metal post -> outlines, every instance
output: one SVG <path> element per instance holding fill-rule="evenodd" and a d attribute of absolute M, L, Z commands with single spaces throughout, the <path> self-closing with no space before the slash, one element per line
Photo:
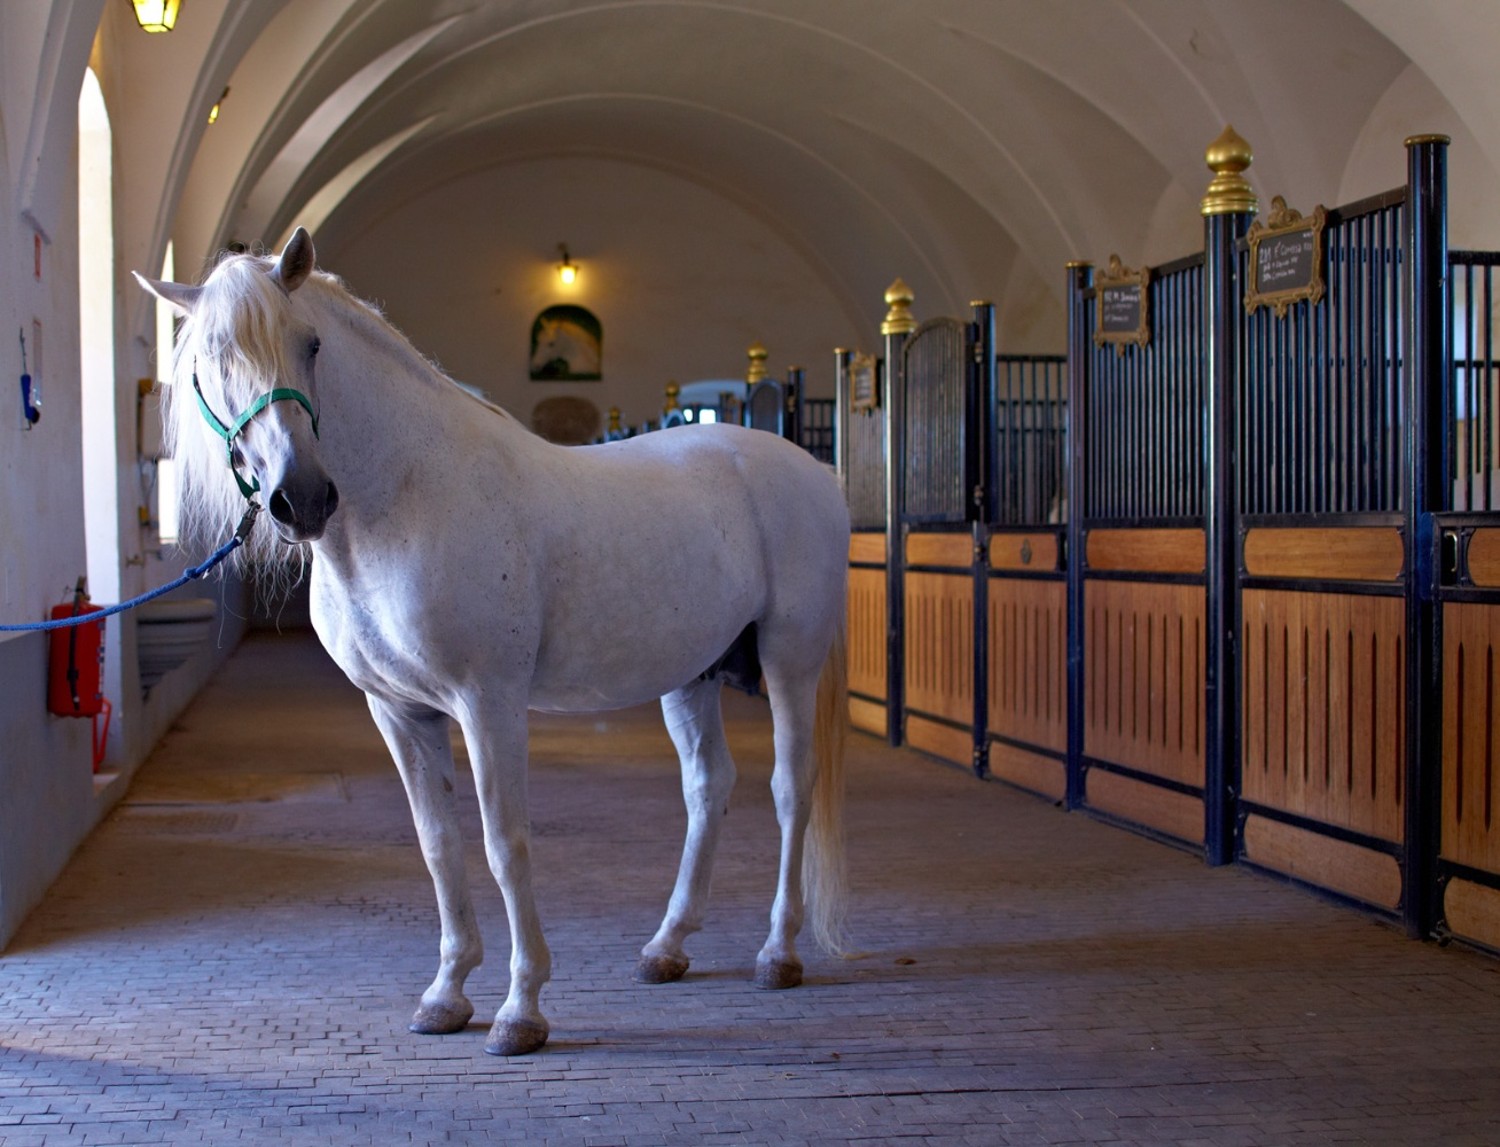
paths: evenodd
<path fill-rule="evenodd" d="M 973 663 L 972 682 L 973 770 L 980 779 L 988 775 L 988 702 L 989 656 L 988 597 L 989 570 L 989 523 L 993 518 L 993 495 L 989 480 L 989 454 L 993 444 L 991 414 L 996 397 L 996 358 L 995 309 L 992 303 L 981 301 L 972 303 L 974 319 L 971 328 L 971 357 L 966 416 L 967 441 L 965 446 L 970 490 L 969 516 L 972 530 Z"/>
<path fill-rule="evenodd" d="M 804 372 L 803 367 L 788 367 L 783 400 L 782 436 L 799 445 L 802 445 L 802 410 L 801 403 L 803 396 Z"/>
<path fill-rule="evenodd" d="M 890 745 L 901 745 L 904 733 L 904 531 L 903 527 L 904 493 L 904 345 L 918 324 L 909 309 L 915 298 L 910 288 L 898 277 L 884 293 L 888 311 L 882 326 L 886 375 L 884 392 L 885 404 L 887 506 L 886 511 L 887 610 L 887 734 Z"/>
<path fill-rule="evenodd" d="M 1415 938 L 1431 935 L 1440 912 L 1435 873 L 1440 844 L 1442 673 L 1441 615 L 1437 597 L 1440 568 L 1435 514 L 1444 508 L 1446 427 L 1452 352 L 1447 294 L 1448 265 L 1446 135 L 1423 135 L 1407 139 L 1408 175 L 1404 244 L 1407 375 L 1405 396 L 1405 512 L 1409 544 L 1406 606 L 1407 650 L 1406 794 L 1402 916 L 1407 934 Z"/>
<path fill-rule="evenodd" d="M 1087 483 L 1084 435 L 1087 384 L 1092 350 L 1087 331 L 1088 294 L 1093 287 L 1094 269 L 1089 262 L 1069 262 L 1066 269 L 1068 402 L 1064 421 L 1068 456 L 1064 497 L 1066 516 L 1064 559 L 1067 579 L 1067 746 L 1065 808 L 1072 810 L 1082 806 L 1084 799 L 1084 691 L 1085 687 L 1084 610 L 1084 519 Z"/>
<path fill-rule="evenodd" d="M 1240 705 L 1238 575 L 1239 556 L 1238 493 L 1235 484 L 1238 437 L 1236 348 L 1243 309 L 1237 243 L 1247 233 L 1259 203 L 1243 173 L 1252 161 L 1250 146 L 1229 128 L 1209 147 L 1206 159 L 1216 176 L 1203 200 L 1205 256 L 1203 294 L 1205 394 L 1204 437 L 1206 445 L 1204 502 L 1206 557 L 1204 853 L 1208 865 L 1225 865 L 1234 859 L 1236 844 L 1235 824 L 1239 781 L 1239 711 Z"/>
<path fill-rule="evenodd" d="M 846 491 L 848 486 L 847 433 L 849 424 L 850 382 L 849 374 L 852 352 L 844 348 L 835 348 L 835 386 L 836 400 L 834 408 L 834 436 L 833 451 L 834 467 Z"/>

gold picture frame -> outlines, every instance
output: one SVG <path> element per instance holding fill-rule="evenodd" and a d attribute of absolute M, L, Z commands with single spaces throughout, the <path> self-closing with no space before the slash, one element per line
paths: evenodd
<path fill-rule="evenodd" d="M 1114 345 L 1117 355 L 1123 355 L 1126 347 L 1132 345 L 1144 347 L 1150 343 L 1149 293 L 1150 268 L 1131 270 L 1123 265 L 1118 255 L 1111 254 L 1106 271 L 1095 280 L 1096 319 L 1093 341 L 1096 346 Z"/>
<path fill-rule="evenodd" d="M 850 356 L 848 368 L 849 408 L 852 413 L 870 412 L 880 409 L 878 366 L 876 356 L 870 353 L 855 353 Z"/>
<path fill-rule="evenodd" d="M 1291 304 L 1304 300 L 1316 306 L 1324 294 L 1322 235 L 1326 224 L 1326 209 L 1319 204 L 1307 218 L 1287 205 L 1284 197 L 1274 196 L 1270 213 L 1265 221 L 1256 220 L 1248 231 L 1249 259 L 1243 302 L 1248 315 L 1263 306 L 1274 308 L 1277 319 L 1284 318 Z"/>

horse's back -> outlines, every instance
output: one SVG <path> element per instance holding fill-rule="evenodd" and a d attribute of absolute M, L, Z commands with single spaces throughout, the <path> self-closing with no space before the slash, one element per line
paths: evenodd
<path fill-rule="evenodd" d="M 550 521 L 542 581 L 546 633 L 538 667 L 540 707 L 585 708 L 630 703 L 680 687 L 721 657 L 752 623 L 765 638 L 823 646 L 844 606 L 849 516 L 833 473 L 796 446 L 765 432 L 735 427 L 678 427 L 601 446 L 568 448 L 551 456 L 557 467 L 547 503 L 560 512 Z"/>

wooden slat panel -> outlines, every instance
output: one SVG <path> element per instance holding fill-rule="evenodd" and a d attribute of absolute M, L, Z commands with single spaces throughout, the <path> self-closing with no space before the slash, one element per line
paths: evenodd
<path fill-rule="evenodd" d="M 924 566 L 945 566 L 965 568 L 973 564 L 974 550 L 971 535 L 964 533 L 910 533 L 905 540 L 906 564 Z"/>
<path fill-rule="evenodd" d="M 956 729 L 950 726 L 925 719 L 918 715 L 909 714 L 906 721 L 905 740 L 909 747 L 967 767 L 972 767 L 974 746 L 972 735 L 968 730 Z"/>
<path fill-rule="evenodd" d="M 850 689 L 872 698 L 885 699 L 887 686 L 887 637 L 886 578 L 884 569 L 853 568 L 849 570 L 847 650 L 848 684 Z"/>
<path fill-rule="evenodd" d="M 1405 695 L 1404 604 L 1401 598 L 1244 589 L 1242 596 L 1243 642 L 1242 792 L 1251 801 L 1399 843 L 1403 835 L 1404 733 Z"/>
<path fill-rule="evenodd" d="M 1500 586 L 1500 529 L 1476 529 L 1469 540 L 1467 550 L 1467 566 L 1470 579 L 1477 585 L 1487 587 Z"/>
<path fill-rule="evenodd" d="M 1402 887 L 1400 867 L 1395 857 L 1252 814 L 1246 821 L 1244 837 L 1246 857 L 1251 862 L 1392 911 L 1400 905 Z"/>
<path fill-rule="evenodd" d="M 853 562 L 876 563 L 884 564 L 886 560 L 886 537 L 885 533 L 855 532 L 850 536 L 849 560 Z"/>
<path fill-rule="evenodd" d="M 1454 878 L 1447 883 L 1444 896 L 1443 915 L 1448 928 L 1457 936 L 1483 944 L 1495 949 L 1500 949 L 1500 892 L 1472 882 Z"/>
<path fill-rule="evenodd" d="M 1057 581 L 993 578 L 989 579 L 989 675 L 988 717 L 990 732 L 1058 751 L 1067 750 L 1067 714 L 1066 583 Z"/>
<path fill-rule="evenodd" d="M 1102 571 L 1130 571 L 1164 573 L 1202 573 L 1205 567 L 1206 553 L 1204 531 L 1197 529 L 1099 529 L 1089 531 L 1085 545 L 1088 569 Z"/>
<path fill-rule="evenodd" d="M 853 728 L 884 737 L 887 733 L 887 711 L 885 706 L 857 697 L 850 696 L 848 709 L 850 723 Z"/>
<path fill-rule="evenodd" d="M 1014 746 L 993 741 L 989 747 L 989 766 L 991 774 L 1010 783 L 1058 801 L 1063 800 L 1066 794 L 1066 768 L 1062 761 L 1023 750 Z"/>
<path fill-rule="evenodd" d="M 1496 737 L 1500 713 L 1500 606 L 1452 602 L 1444 604 L 1443 755 L 1441 853 L 1445 857 L 1488 872 L 1500 872 L 1500 757 L 1500 737 Z"/>
<path fill-rule="evenodd" d="M 907 708 L 970 725 L 973 718 L 973 582 L 968 576 L 927 573 L 908 573 L 905 580 L 906 631 L 904 676 Z"/>
<path fill-rule="evenodd" d="M 1204 588 L 1141 582 L 1090 581 L 1085 586 L 1085 754 L 1201 787 L 1204 774 Z"/>
<path fill-rule="evenodd" d="M 1059 546 L 1057 536 L 1050 533 L 1035 534 L 1003 534 L 993 536 L 990 541 L 989 554 L 989 563 L 992 569 L 1024 570 L 1035 572 L 1054 571 L 1058 569 Z"/>
<path fill-rule="evenodd" d="M 1395 528 L 1379 528 L 1281 529 L 1258 528 L 1248 531 L 1244 545 L 1244 562 L 1247 572 L 1254 576 L 1379 581 L 1391 581 L 1400 577 L 1405 562 L 1402 536 Z"/>
<path fill-rule="evenodd" d="M 1086 802 L 1089 807 L 1158 830 L 1185 841 L 1202 842 L 1205 817 L 1202 802 L 1194 797 L 1095 768 L 1089 771 L 1086 780 Z"/>

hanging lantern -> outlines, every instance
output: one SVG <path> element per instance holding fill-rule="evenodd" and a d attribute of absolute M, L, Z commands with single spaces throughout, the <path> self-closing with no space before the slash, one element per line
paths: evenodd
<path fill-rule="evenodd" d="M 172 31 L 178 16 L 181 0 L 131 0 L 137 22 L 142 29 L 150 33 L 167 32 Z"/>

